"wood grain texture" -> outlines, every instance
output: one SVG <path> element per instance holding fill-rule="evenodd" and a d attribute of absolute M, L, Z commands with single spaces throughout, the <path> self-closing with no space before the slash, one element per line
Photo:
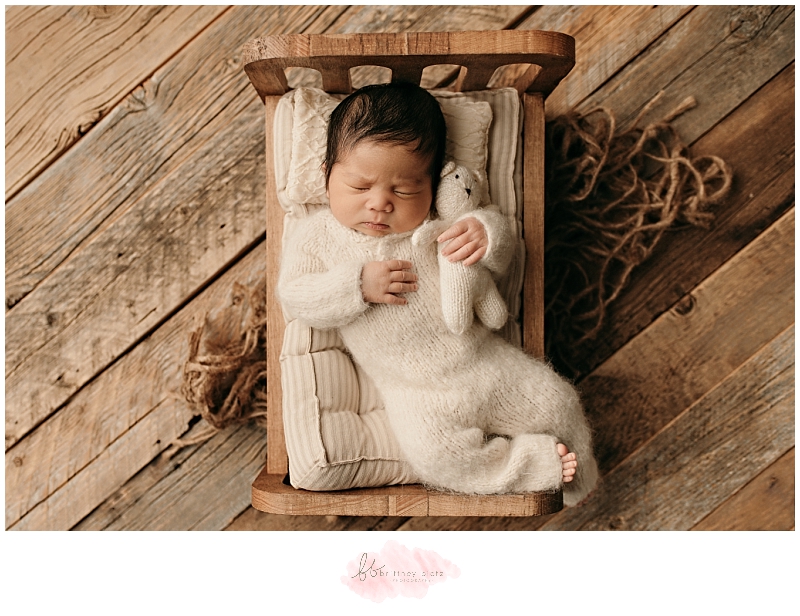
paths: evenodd
<path fill-rule="evenodd" d="M 263 276 L 265 248 L 263 242 L 206 289 L 184 308 L 80 391 L 61 409 L 6 453 L 6 525 L 34 529 L 69 529 L 117 490 L 186 431 L 195 413 L 187 404 L 180 393 L 183 365 L 189 355 L 189 334 L 199 327 L 206 312 L 233 303 L 232 290 L 234 282 L 253 283 Z"/>
<path fill-rule="evenodd" d="M 281 35 L 258 38 L 247 43 L 243 49 L 244 68 L 261 97 L 283 94 L 288 88 L 284 72 L 289 67 L 305 67 L 320 72 L 325 91 L 349 93 L 352 89 L 350 69 L 365 65 L 386 67 L 391 70 L 393 80 L 404 77 L 419 78 L 427 66 L 440 64 L 459 65 L 467 69 L 464 78 L 459 80 L 458 89 L 463 91 L 483 89 L 496 70 L 503 65 L 526 62 L 540 66 L 525 83 L 526 91 L 548 94 L 574 65 L 574 39 L 558 32 L 529 31 L 490 31 L 476 32 L 425 32 L 300 35 Z"/>
<path fill-rule="evenodd" d="M 117 489 L 77 524 L 72 526 L 71 530 L 102 530 L 112 524 L 131 507 L 142 498 L 147 498 L 146 494 L 178 468 L 204 444 L 199 444 L 182 448 L 176 451 L 169 448 L 162 451 L 143 468 L 125 481 L 123 485 Z M 207 429 L 207 423 L 199 421 L 180 437 L 190 439 L 199 435 Z"/>
<path fill-rule="evenodd" d="M 295 489 L 283 482 L 284 475 L 269 474 L 265 468 L 253 483 L 252 502 L 255 508 L 269 513 L 293 515 L 388 516 L 491 516 L 495 515 L 516 516 L 534 516 L 551 514 L 563 507 L 562 492 L 492 495 L 473 495 L 445 493 L 427 489 L 419 485 L 402 485 L 377 488 L 364 488 L 330 492 L 315 492 Z"/>
<path fill-rule="evenodd" d="M 673 123 L 685 142 L 692 143 L 794 60 L 794 6 L 727 6 L 703 5 L 694 9 L 643 52 L 634 62 L 627 65 L 577 107 L 578 111 L 586 111 L 596 105 L 598 100 L 614 111 L 621 127 L 631 122 L 648 102 L 663 90 L 664 94 L 642 121 L 646 122 L 660 119 L 677 107 L 687 96 L 694 95 L 699 103 L 695 109 L 677 118 Z"/>
<path fill-rule="evenodd" d="M 267 338 L 266 342 L 267 398 L 267 464 L 267 471 L 272 474 L 284 474 L 288 472 L 288 459 L 284 431 L 282 409 L 282 388 L 280 358 L 283 342 L 285 327 L 283 312 L 276 294 L 280 265 L 280 248 L 282 244 L 284 212 L 277 201 L 277 192 L 274 166 L 273 135 L 274 114 L 280 97 L 268 96 L 265 100 L 264 110 L 266 139 L 265 143 L 266 155 L 265 174 L 267 186 L 265 204 L 266 228 L 266 246 L 271 247 L 266 252 L 266 280 Z"/>
<path fill-rule="evenodd" d="M 696 287 L 671 309 L 594 371 L 580 386 L 592 425 L 597 434 L 595 445 L 601 471 L 607 472 L 658 431 L 742 363 L 758 349 L 794 322 L 794 213 L 793 209 Z"/>
<path fill-rule="evenodd" d="M 230 10 L 144 85 L 148 103 L 138 114 L 116 108 L 106 124 L 96 129 L 18 196 L 7 210 L 9 224 L 19 214 L 31 226 L 39 219 L 34 236 L 15 228 L 12 243 L 37 260 L 44 249 L 66 250 L 66 245 L 42 247 L 38 240 L 72 244 L 72 253 L 37 286 L 36 290 L 7 313 L 7 352 L 6 443 L 9 447 L 174 310 L 264 233 L 263 106 L 253 95 L 239 65 L 231 60 L 231 47 L 253 35 L 254 18 L 271 14 L 271 28 L 297 29 L 314 14 L 305 9 L 245 8 Z M 65 220 L 74 215 L 82 228 L 95 215 L 83 206 L 87 198 L 108 216 L 87 240 L 70 225 L 42 228 L 40 217 L 52 217 L 61 207 Z M 77 181 L 77 176 L 95 169 L 103 181 L 91 183 Z M 21 261 L 20 255 L 9 248 L 7 270 Z"/>
<path fill-rule="evenodd" d="M 694 286 L 729 259 L 794 205 L 794 63 L 771 80 L 690 147 L 692 156 L 717 155 L 730 164 L 735 175 L 731 194 L 724 202 L 713 208 L 714 220 L 710 228 L 685 228 L 665 236 L 648 260 L 634 270 L 628 285 L 610 308 L 604 329 L 586 350 L 577 363 L 581 374 L 586 374 L 677 301 Z"/>
<path fill-rule="evenodd" d="M 166 61 L 224 11 L 222 6 L 64 6 L 32 7 L 16 6 L 6 10 L 6 198 L 9 198 L 86 133 L 155 69 Z"/>
<path fill-rule="evenodd" d="M 525 6 L 513 5 L 438 5 L 384 5 L 352 6 L 333 23 L 328 32 L 343 34 L 373 32 L 398 32 L 491 30 L 502 29 L 516 21 L 529 9 Z"/>
<path fill-rule="evenodd" d="M 183 459 L 178 467 L 147 490 L 134 502 L 118 511 L 119 515 L 101 528 L 105 530 L 218 530 L 227 526 L 249 503 L 249 486 L 263 464 L 266 446 L 263 431 L 246 426 L 228 428 L 201 445 L 193 446 L 188 456 Z M 78 527 L 84 529 L 94 528 L 93 520 L 87 519 Z"/>
<path fill-rule="evenodd" d="M 689 11 L 689 7 L 675 6 L 576 6 L 546 5 L 541 7 L 519 25 L 518 29 L 542 29 L 560 31 L 576 38 L 576 66 L 547 100 L 547 116 L 551 117 L 566 112 L 582 101 L 631 61 Z M 497 75 L 497 79 L 510 80 L 514 74 L 505 76 Z"/>
<path fill-rule="evenodd" d="M 544 97 L 540 94 L 523 94 L 524 131 L 523 158 L 524 164 L 523 191 L 524 206 L 523 213 L 523 230 L 525 245 L 525 274 L 522 292 L 522 330 L 523 346 L 527 352 L 536 357 L 543 358 L 545 341 L 544 318 L 544 256 L 545 234 L 544 207 L 544 155 L 545 133 Z"/>
<path fill-rule="evenodd" d="M 603 479 L 599 487 L 582 506 L 566 510 L 545 524 L 541 529 L 582 530 L 688 530 L 724 501 L 734 491 L 739 489 L 794 444 L 794 329 L 793 325 L 760 350 L 716 387 L 695 403 Z"/>
<path fill-rule="evenodd" d="M 795 523 L 795 448 L 793 447 L 692 528 L 696 531 L 723 530 L 791 530 Z"/>
<path fill-rule="evenodd" d="M 234 531 L 351 531 L 394 530 L 408 519 L 403 517 L 322 515 L 318 516 L 302 516 L 270 514 L 249 507 L 238 516 L 225 530 Z"/>
<path fill-rule="evenodd" d="M 257 32 L 277 32 L 302 30 L 303 25 L 322 16 L 326 11 L 305 7 L 237 7 L 228 12 L 122 101 L 81 143 L 55 162 L 29 186 L 6 205 L 6 305 L 10 308 L 40 283 L 90 236 L 98 233 L 183 164 L 197 158 L 203 139 L 198 144 L 198 136 L 222 131 L 241 107 L 253 103 L 246 77 L 241 72 L 239 47 Z M 209 169 L 195 169 L 196 173 L 207 173 Z M 331 19 L 340 11 L 331 9 Z"/>

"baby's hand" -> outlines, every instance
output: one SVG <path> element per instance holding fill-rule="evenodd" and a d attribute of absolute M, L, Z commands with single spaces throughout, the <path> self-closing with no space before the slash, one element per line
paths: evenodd
<path fill-rule="evenodd" d="M 488 237 L 483 225 L 475 217 L 468 217 L 454 224 L 436 239 L 439 243 L 451 240 L 442 250 L 442 254 L 451 262 L 463 261 L 463 265 L 468 266 L 475 264 L 485 255 L 488 247 Z"/>
<path fill-rule="evenodd" d="M 399 293 L 413 292 L 417 290 L 417 275 L 410 271 L 413 266 L 411 262 L 402 260 L 392 260 L 390 261 L 378 261 L 366 263 L 362 268 L 361 283 L 362 293 L 365 301 L 373 303 L 381 303 L 402 305 L 407 303 L 406 299 L 398 296 Z"/>

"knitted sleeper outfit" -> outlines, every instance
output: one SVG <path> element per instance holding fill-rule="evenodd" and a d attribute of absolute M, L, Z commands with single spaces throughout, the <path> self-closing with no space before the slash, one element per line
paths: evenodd
<path fill-rule="evenodd" d="M 384 400 L 389 421 L 406 459 L 425 484 L 442 489 L 483 494 L 552 490 L 561 486 L 562 468 L 555 444 L 562 442 L 578 456 L 578 470 L 572 482 L 564 484 L 564 503 L 573 506 L 589 493 L 599 476 L 591 447 L 591 433 L 574 388 L 548 366 L 492 333 L 477 318 L 463 335 L 451 334 L 444 322 L 441 305 L 436 244 L 412 246 L 413 231 L 374 238 L 340 224 L 327 208 L 302 220 L 285 240 L 278 289 L 279 298 L 288 314 L 317 329 L 337 328 L 352 357 L 375 383 Z M 361 292 L 361 271 L 365 262 L 399 259 L 411 261 L 418 276 L 418 291 L 406 294 L 407 305 L 366 304 Z M 505 221 L 499 213 L 483 209 L 473 214 L 486 228 L 490 246 L 480 263 L 499 274 L 508 266 L 512 250 Z"/>

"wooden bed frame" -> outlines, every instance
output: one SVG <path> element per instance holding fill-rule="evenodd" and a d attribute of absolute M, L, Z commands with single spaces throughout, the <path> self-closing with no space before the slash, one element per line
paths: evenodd
<path fill-rule="evenodd" d="M 301 515 L 429 516 L 528 516 L 554 513 L 562 508 L 562 493 L 535 493 L 483 496 L 442 493 L 411 485 L 328 492 L 314 492 L 294 489 L 287 483 L 288 461 L 283 430 L 281 378 L 279 360 L 285 324 L 274 293 L 278 273 L 284 212 L 277 203 L 272 141 L 274 112 L 279 98 L 289 90 L 284 70 L 291 67 L 315 68 L 322 76 L 323 89 L 334 94 L 351 92 L 350 69 L 359 66 L 382 66 L 392 70 L 392 79 L 419 82 L 426 65 L 457 65 L 462 67 L 455 82 L 455 91 L 484 90 L 497 68 L 512 64 L 531 65 L 513 85 L 520 93 L 524 110 L 523 183 L 523 231 L 526 253 L 521 322 L 524 349 L 536 357 L 544 356 L 544 100 L 574 65 L 574 39 L 560 32 L 508 31 L 269 36 L 249 41 L 243 49 L 244 69 L 265 105 L 266 132 L 267 256 L 267 464 L 252 485 L 252 503 L 255 508 L 270 513 Z"/>

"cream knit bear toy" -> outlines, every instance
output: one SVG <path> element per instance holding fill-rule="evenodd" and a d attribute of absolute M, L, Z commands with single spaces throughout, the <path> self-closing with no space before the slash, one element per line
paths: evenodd
<path fill-rule="evenodd" d="M 508 316 L 507 308 L 487 268 L 480 264 L 464 266 L 462 262 L 451 263 L 440 251 L 447 244 L 442 244 L 438 254 L 440 274 L 441 301 L 445 324 L 453 334 L 462 334 L 473 324 L 473 311 L 487 327 L 494 330 L 504 326 Z M 413 234 L 412 243 L 416 246 L 424 245 L 433 241 L 456 221 L 473 214 L 479 208 L 481 195 L 480 177 L 474 172 L 451 161 L 444 166 L 436 196 L 436 206 L 440 219 L 427 222 Z"/>

